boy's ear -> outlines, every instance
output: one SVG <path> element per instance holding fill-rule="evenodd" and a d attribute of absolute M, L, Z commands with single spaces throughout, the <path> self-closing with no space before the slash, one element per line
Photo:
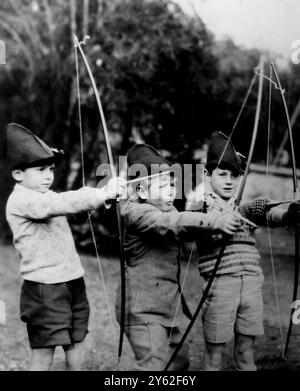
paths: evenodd
<path fill-rule="evenodd" d="M 11 172 L 12 176 L 15 181 L 19 182 L 23 180 L 23 171 L 20 169 L 13 169 Z"/>
<path fill-rule="evenodd" d="M 207 170 L 205 168 L 204 173 L 204 181 L 209 182 L 210 184 L 211 180 L 211 176 Z"/>
<path fill-rule="evenodd" d="M 136 188 L 136 191 L 140 199 L 145 200 L 148 198 L 148 189 L 146 189 L 143 185 L 139 184 L 138 184 Z"/>

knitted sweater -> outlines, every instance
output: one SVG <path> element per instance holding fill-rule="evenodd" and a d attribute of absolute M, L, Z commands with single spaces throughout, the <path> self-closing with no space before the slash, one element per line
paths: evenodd
<path fill-rule="evenodd" d="M 234 275 L 251 274 L 255 275 L 260 274 L 262 270 L 259 264 L 260 260 L 260 255 L 256 247 L 256 241 L 253 236 L 253 232 L 248 225 L 244 225 L 232 236 L 228 239 L 221 234 L 217 235 L 207 235 L 201 237 L 197 244 L 199 259 L 199 270 L 201 275 L 205 278 L 209 277 L 213 269 L 223 243 L 227 243 L 216 275 L 230 274 Z M 256 199 L 239 207 L 239 213 L 244 217 L 259 225 L 268 225 L 273 227 L 282 225 L 282 217 L 286 210 L 279 208 L 273 208 L 269 210 L 267 206 L 270 200 L 266 199 Z M 206 205 L 206 211 L 210 211 L 218 209 L 214 204 Z"/>
<path fill-rule="evenodd" d="M 90 188 L 83 188 L 79 190 L 60 193 L 50 191 L 42 193 L 29 189 L 17 184 L 9 197 L 6 208 L 6 217 L 12 231 L 14 244 L 20 258 L 20 270 L 22 277 L 26 280 L 49 284 L 69 281 L 81 277 L 84 273 L 79 257 L 76 250 L 73 237 L 65 215 L 92 210 L 104 204 L 103 194 L 101 190 Z"/>

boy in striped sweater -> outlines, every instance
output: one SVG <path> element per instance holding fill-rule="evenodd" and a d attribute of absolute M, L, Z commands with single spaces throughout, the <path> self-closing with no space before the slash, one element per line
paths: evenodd
<path fill-rule="evenodd" d="M 229 238 L 223 234 L 213 235 L 206 233 L 199 238 L 198 246 L 199 262 L 199 271 L 204 280 L 203 292 L 208 282 L 224 241 L 226 245 L 217 274 L 203 308 L 202 317 L 205 342 L 204 365 L 204 370 L 220 370 L 222 363 L 222 356 L 225 345 L 235 336 L 234 357 L 238 370 L 256 370 L 254 359 L 254 353 L 255 337 L 263 334 L 263 310 L 262 287 L 264 278 L 260 263 L 260 255 L 256 247 L 256 242 L 252 234 L 253 230 L 249 224 L 243 224 L 237 232 Z M 206 167 L 207 181 L 211 189 L 206 194 L 202 212 L 222 211 L 222 203 L 225 209 L 234 205 L 235 197 L 243 172 L 243 160 L 240 154 L 236 152 L 230 140 L 221 132 L 215 132 L 212 137 L 208 153 Z M 292 203 L 287 211 L 277 207 L 271 209 L 268 205 L 271 200 L 259 198 L 240 206 L 237 213 L 258 225 L 281 226 L 292 225 L 300 221 L 300 204 L 296 201 Z"/>

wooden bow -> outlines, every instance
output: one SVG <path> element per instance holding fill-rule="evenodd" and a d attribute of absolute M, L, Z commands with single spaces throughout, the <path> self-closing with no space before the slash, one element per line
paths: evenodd
<path fill-rule="evenodd" d="M 79 50 L 89 76 L 92 86 L 96 100 L 99 112 L 104 134 L 107 154 L 112 176 L 116 178 L 117 174 L 114 165 L 112 152 L 108 129 L 105 118 L 100 96 L 97 88 L 96 83 L 87 59 L 83 50 L 81 46 L 86 43 L 83 41 L 79 42 L 79 41 L 76 35 L 74 35 L 74 42 L 75 48 Z M 125 302 L 126 298 L 125 287 L 125 274 L 126 264 L 124 251 L 123 244 L 123 234 L 121 216 L 119 203 L 115 201 L 115 206 L 116 212 L 118 229 L 119 241 L 120 260 L 121 280 L 121 317 L 120 330 L 118 352 L 118 360 L 119 362 L 122 354 L 123 339 L 124 335 L 125 319 Z"/>
<path fill-rule="evenodd" d="M 241 182 L 237 193 L 236 202 L 236 209 L 241 201 L 246 182 L 247 177 L 249 172 L 255 146 L 256 139 L 257 135 L 260 116 L 262 97 L 263 83 L 264 63 L 264 59 L 262 56 L 259 65 L 260 76 L 259 77 L 258 95 L 256 109 L 255 119 L 251 143 L 246 166 L 245 173 Z M 193 326 L 207 298 L 216 275 L 224 253 L 226 247 L 228 243 L 228 240 L 225 241 L 219 252 L 215 265 L 204 292 L 193 316 L 182 337 L 163 371 L 167 371 L 177 355 L 187 337 Z M 228 147 L 225 145 L 225 149 Z"/>

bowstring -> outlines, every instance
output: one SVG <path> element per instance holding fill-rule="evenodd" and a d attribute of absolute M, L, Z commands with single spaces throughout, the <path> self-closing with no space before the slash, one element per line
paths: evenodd
<path fill-rule="evenodd" d="M 279 324 L 280 336 L 280 343 L 281 341 L 280 347 L 282 355 L 284 351 L 284 342 L 282 321 L 281 312 L 279 301 L 278 289 L 276 275 L 274 256 L 273 255 L 272 240 L 268 215 L 267 218 L 267 232 L 271 263 L 273 280 L 275 297 L 277 311 Z M 266 180 L 267 188 L 269 188 L 269 171 L 270 157 L 271 135 L 271 119 L 272 97 L 272 68 L 270 64 L 270 69 L 269 86 L 268 109 L 268 114 L 267 137 L 267 149 L 266 172 Z"/>
<path fill-rule="evenodd" d="M 94 229 L 90 212 L 88 212 L 88 220 L 93 242 L 97 263 L 99 270 L 101 281 L 102 281 L 104 294 L 107 308 L 112 328 L 113 333 L 113 337 L 116 350 L 118 353 L 118 346 L 113 318 L 112 311 L 109 300 L 101 261 L 99 253 Z M 82 168 L 82 183 L 84 187 L 86 185 L 85 170 L 84 153 L 83 130 L 82 122 L 81 103 L 80 85 L 79 78 L 79 65 L 77 49 L 76 45 L 74 46 L 75 52 L 76 78 L 77 90 L 78 112 L 80 139 L 81 162 Z"/>
<path fill-rule="evenodd" d="M 85 168 L 84 153 L 83 132 L 82 122 L 81 103 L 81 99 L 80 88 L 79 77 L 78 56 L 77 49 L 78 48 L 74 47 L 75 51 L 75 56 L 76 76 L 77 95 L 78 99 L 77 98 L 78 106 L 78 115 L 79 123 L 80 143 L 80 150 L 81 166 L 82 184 L 85 188 L 86 179 L 85 181 Z"/>
<path fill-rule="evenodd" d="M 183 292 L 189 269 L 193 253 L 195 248 L 196 242 L 194 241 L 190 252 L 189 257 L 185 271 L 184 277 L 181 286 L 181 291 L 176 303 L 175 314 L 172 322 L 171 329 L 168 339 L 167 346 L 169 346 L 170 340 L 173 334 L 173 331 L 178 313 L 179 309 L 179 305 L 181 301 L 182 295 L 183 297 Z M 181 258 L 180 261 L 181 263 Z"/>
<path fill-rule="evenodd" d="M 240 110 L 238 114 L 232 129 L 229 135 L 224 148 L 221 155 L 217 165 L 218 168 L 223 158 L 229 144 L 233 136 L 235 130 L 242 114 L 243 112 L 249 97 L 254 85 L 258 75 L 256 74 L 258 73 L 254 73 L 250 84 L 248 88 L 247 92 L 245 96 Z"/>
<path fill-rule="evenodd" d="M 184 341 L 191 329 L 207 297 L 212 284 L 216 275 L 217 271 L 222 259 L 226 245 L 224 245 L 219 253 L 218 258 L 215 265 L 210 279 L 201 298 L 200 302 L 193 316 L 178 345 L 174 351 L 167 364 L 164 370 L 165 372 L 169 367 L 171 363 L 172 363 L 178 352 L 182 346 Z M 261 104 L 262 86 L 262 79 L 260 75 L 259 85 L 257 106 L 256 111 L 254 128 L 253 135 L 254 136 L 257 131 L 260 109 Z M 247 101 L 257 76 L 258 75 L 254 75 L 244 101 Z M 237 199 L 239 204 L 243 189 L 242 182 L 238 191 L 239 195 Z M 253 137 L 252 137 L 251 148 L 250 146 L 249 156 L 251 156 L 253 151 L 252 150 Z M 226 148 L 230 141 L 231 136 L 224 147 L 223 153 L 225 153 Z M 259 67 L 263 67 L 263 56 L 260 62 Z M 246 170 L 247 172 L 249 169 L 248 164 L 250 160 L 248 156 L 248 160 Z M 239 115 L 241 115 L 241 109 Z M 234 128 L 232 132 L 233 134 Z"/>

